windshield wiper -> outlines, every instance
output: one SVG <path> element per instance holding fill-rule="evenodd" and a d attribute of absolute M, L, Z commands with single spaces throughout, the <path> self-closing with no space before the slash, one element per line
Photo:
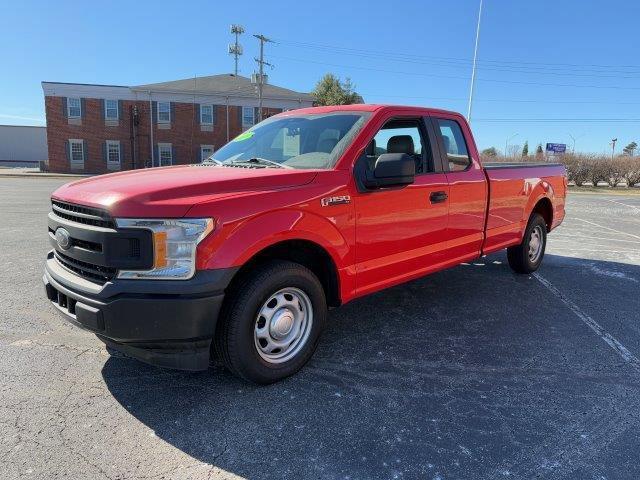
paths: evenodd
<path fill-rule="evenodd" d="M 274 161 L 259 157 L 253 157 L 247 160 L 234 160 L 228 163 L 246 163 L 261 164 L 266 165 L 277 168 L 286 168 L 290 169 L 294 167 L 278 163 Z"/>
<path fill-rule="evenodd" d="M 223 165 L 223 162 L 212 157 L 210 157 L 208 158 L 201 163 L 213 163 L 217 165 Z"/>

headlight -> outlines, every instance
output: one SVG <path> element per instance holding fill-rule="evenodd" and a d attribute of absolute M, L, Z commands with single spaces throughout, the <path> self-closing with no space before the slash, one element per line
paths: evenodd
<path fill-rule="evenodd" d="M 117 228 L 139 228 L 151 230 L 153 239 L 153 269 L 144 271 L 124 270 L 119 271 L 118 278 L 125 279 L 168 279 L 183 280 L 191 278 L 195 274 L 196 251 L 198 243 L 202 240 L 213 230 L 214 224 L 213 219 L 116 219 Z"/>

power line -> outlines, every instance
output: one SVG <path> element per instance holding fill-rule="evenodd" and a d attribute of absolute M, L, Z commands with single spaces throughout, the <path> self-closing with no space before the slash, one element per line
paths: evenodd
<path fill-rule="evenodd" d="M 554 122 L 563 123 L 568 122 L 573 123 L 577 122 L 584 123 L 633 123 L 640 122 L 640 118 L 479 118 L 474 121 L 481 122 L 503 122 L 526 123 L 531 123 L 546 122 L 544 123 Z"/>
<path fill-rule="evenodd" d="M 484 99 L 474 99 L 474 102 L 517 103 L 529 103 L 552 104 L 593 104 L 616 105 L 640 105 L 640 102 L 626 102 L 618 101 L 596 100 L 556 100 L 552 99 L 546 100 L 522 99 Z M 370 97 L 407 98 L 433 100 L 458 101 L 466 101 L 468 98 L 458 97 L 443 97 L 421 96 L 387 94 L 373 93 L 362 93 L 362 96 Z"/>
<path fill-rule="evenodd" d="M 275 58 L 279 58 L 291 61 L 295 61 L 305 63 L 309 63 L 344 68 L 365 70 L 416 76 L 453 79 L 468 80 L 468 78 L 460 76 L 423 73 L 417 72 L 407 72 L 403 71 L 382 69 L 371 67 L 367 67 L 329 63 L 275 55 L 271 55 Z M 511 84 L 518 84 L 540 86 L 566 87 L 577 88 L 611 89 L 616 90 L 640 90 L 640 87 L 621 86 L 617 85 L 613 86 L 593 85 L 567 84 L 540 82 L 533 82 L 510 80 L 505 80 L 481 78 L 477 78 L 477 81 Z"/>
<path fill-rule="evenodd" d="M 591 70 L 571 71 L 550 71 L 549 68 L 520 66 L 514 65 L 506 65 L 502 67 L 495 65 L 486 66 L 483 61 L 477 60 L 479 70 L 486 71 L 493 71 L 507 73 L 515 73 L 532 74 L 556 76 L 564 76 L 594 78 L 607 78 L 637 80 L 640 79 L 640 71 Z M 375 54 L 351 52 L 338 50 L 337 53 L 355 56 L 377 60 L 386 59 L 392 61 L 420 65 L 434 65 L 446 68 L 468 69 L 472 67 L 472 63 L 466 61 L 462 63 L 443 59 L 437 60 L 419 60 L 410 58 L 403 58 L 402 55 L 398 57 L 394 55 L 387 57 Z M 590 74 L 584 72 L 593 72 L 598 74 Z"/>
<path fill-rule="evenodd" d="M 299 47 L 316 49 L 358 53 L 378 56 L 379 57 L 392 57 L 414 59 L 429 59 L 445 61 L 453 63 L 461 63 L 470 66 L 473 59 L 457 57 L 433 56 L 406 54 L 395 52 L 370 50 L 331 45 L 300 42 L 283 39 L 276 39 L 279 44 Z M 535 65 L 543 67 L 555 66 L 560 67 L 574 67 L 578 68 L 589 67 L 606 69 L 617 68 L 631 68 L 640 69 L 640 65 L 625 65 L 585 64 L 554 62 L 533 62 L 502 60 L 486 60 L 478 61 L 479 64 L 507 65 Z"/>

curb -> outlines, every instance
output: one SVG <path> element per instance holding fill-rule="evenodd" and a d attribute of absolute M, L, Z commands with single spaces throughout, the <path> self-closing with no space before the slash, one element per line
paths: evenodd
<path fill-rule="evenodd" d="M 65 179 L 69 179 L 71 180 L 76 179 L 87 178 L 92 175 L 84 175 L 62 174 L 48 174 L 26 173 L 13 173 L 15 174 L 0 173 L 0 178 L 37 178 L 42 179 L 42 178 Z"/>

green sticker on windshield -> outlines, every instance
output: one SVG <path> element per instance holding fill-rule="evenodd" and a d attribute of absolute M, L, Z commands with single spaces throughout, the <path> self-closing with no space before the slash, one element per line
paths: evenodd
<path fill-rule="evenodd" d="M 249 139 L 250 138 L 254 135 L 254 131 L 248 131 L 239 135 L 232 140 L 232 142 L 237 142 Z"/>

